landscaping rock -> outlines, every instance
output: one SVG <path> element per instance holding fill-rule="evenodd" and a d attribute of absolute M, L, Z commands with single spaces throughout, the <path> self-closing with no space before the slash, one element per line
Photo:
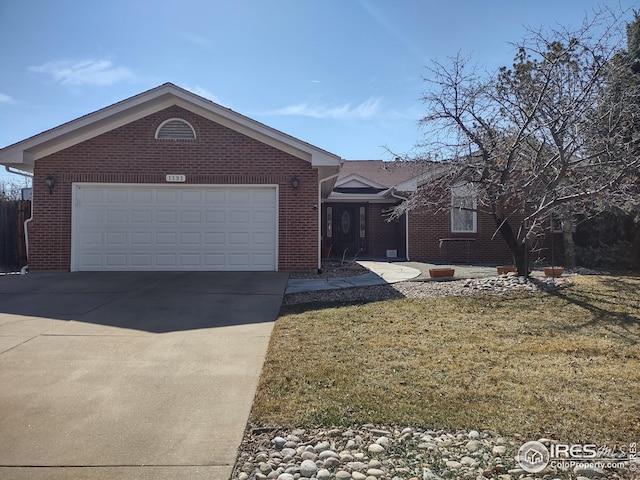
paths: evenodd
<path fill-rule="evenodd" d="M 483 448 L 483 443 L 477 440 L 471 440 L 466 444 L 465 448 L 471 453 L 477 452 Z"/>
<path fill-rule="evenodd" d="M 321 469 L 317 471 L 316 478 L 319 480 L 327 480 L 329 479 L 331 475 L 329 470 L 325 469 Z"/>
<path fill-rule="evenodd" d="M 301 463 L 300 468 L 300 473 L 303 477 L 307 477 L 310 478 L 316 475 L 318 469 L 314 461 L 309 460 L 305 460 Z"/>
<path fill-rule="evenodd" d="M 285 445 L 287 442 L 288 441 L 284 438 L 280 436 L 274 437 L 272 441 L 273 443 L 277 449 L 282 449 Z"/>
<path fill-rule="evenodd" d="M 372 453 L 381 453 L 385 451 L 385 449 L 382 445 L 375 443 L 373 444 L 372 444 L 368 447 L 368 451 Z"/>
<path fill-rule="evenodd" d="M 510 452 L 524 443 L 520 436 L 502 437 L 491 431 L 471 430 L 448 431 L 398 426 L 392 427 L 368 425 L 363 427 L 311 429 L 294 434 L 285 430 L 263 433 L 258 429 L 247 429 L 231 480 L 440 480 L 447 478 L 470 480 L 482 479 L 505 480 L 531 480 L 539 477 L 526 474 Z M 575 480 L 591 480 L 605 478 L 620 480 L 632 480 L 631 469 L 608 470 L 580 467 L 563 471 L 550 465 L 539 478 L 545 480 Z M 297 446 L 277 448 L 282 443 L 279 437 Z M 385 448 L 377 440 L 386 436 Z M 427 442 L 430 448 L 421 448 Z M 380 430 L 388 435 L 379 435 Z"/>

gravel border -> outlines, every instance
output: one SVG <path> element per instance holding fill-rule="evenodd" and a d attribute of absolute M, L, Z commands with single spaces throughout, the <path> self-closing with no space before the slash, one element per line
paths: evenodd
<path fill-rule="evenodd" d="M 526 442 L 517 435 L 507 437 L 485 430 L 469 430 L 449 431 L 407 426 L 384 426 L 367 424 L 362 426 L 301 429 L 272 428 L 249 425 L 245 433 L 231 479 L 236 480 L 436 480 L 448 479 L 483 480 L 489 479 L 504 480 L 567 479 L 587 480 L 595 478 L 632 479 L 632 471 L 628 466 L 617 471 L 597 468 L 572 466 L 564 469 L 549 466 L 539 474 L 528 474 L 516 461 L 517 450 Z M 542 437 L 540 442 L 548 446 L 555 441 Z"/>
<path fill-rule="evenodd" d="M 284 296 L 283 305 L 292 305 L 319 302 L 344 302 L 377 301 L 405 298 L 428 298 L 448 296 L 491 295 L 498 295 L 525 292 L 532 292 L 551 291 L 568 286 L 572 283 L 569 277 L 554 278 L 537 276 L 528 278 L 519 277 L 514 274 L 508 274 L 499 276 L 480 278 L 445 281 L 411 281 L 377 286 L 348 288 L 288 294 Z"/>

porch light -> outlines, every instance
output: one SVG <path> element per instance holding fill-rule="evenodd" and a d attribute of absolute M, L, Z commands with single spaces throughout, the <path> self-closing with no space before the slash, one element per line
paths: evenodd
<path fill-rule="evenodd" d="M 46 177 L 45 182 L 49 190 L 49 193 L 52 194 L 56 181 L 55 177 L 51 175 L 50 175 Z"/>
<path fill-rule="evenodd" d="M 299 179 L 296 177 L 298 176 L 294 176 L 291 181 L 291 184 L 295 192 L 299 187 L 300 182 Z"/>

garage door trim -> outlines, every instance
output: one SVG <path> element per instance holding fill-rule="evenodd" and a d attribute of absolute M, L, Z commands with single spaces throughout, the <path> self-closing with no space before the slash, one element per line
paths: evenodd
<path fill-rule="evenodd" d="M 230 189 L 273 189 L 275 197 L 274 216 L 274 270 L 278 271 L 279 241 L 279 184 L 190 184 L 168 183 L 128 183 L 82 182 L 72 182 L 71 232 L 71 271 L 79 271 L 81 266 L 78 256 L 78 241 L 81 223 L 79 216 L 80 189 L 83 187 L 114 188 L 165 189 L 205 189 L 209 190 Z"/>

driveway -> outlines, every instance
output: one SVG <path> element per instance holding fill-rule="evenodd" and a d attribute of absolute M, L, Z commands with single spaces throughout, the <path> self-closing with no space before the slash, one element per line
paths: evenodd
<path fill-rule="evenodd" d="M 71 273 L 0 277 L 0 478 L 25 479 L 229 479 L 251 406 L 274 322 L 278 314 L 288 276 L 280 273 L 166 273 L 129 273 Z"/>

